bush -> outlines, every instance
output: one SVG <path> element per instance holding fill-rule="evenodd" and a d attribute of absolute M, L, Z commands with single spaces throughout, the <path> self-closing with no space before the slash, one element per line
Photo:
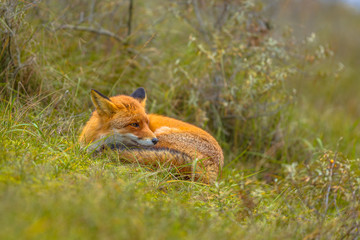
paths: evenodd
<path fill-rule="evenodd" d="M 291 47 L 292 42 L 290 37 L 282 37 L 272 34 L 271 22 L 263 18 L 262 5 L 252 1 L 238 2 L 203 2 L 181 3 L 169 2 L 163 3 L 143 1 L 133 3 L 132 19 L 129 18 L 129 1 L 62 1 L 61 5 L 50 0 L 26 5 L 11 1 L 2 6 L 9 13 L 21 8 L 21 18 L 17 18 L 13 25 L 18 30 L 16 35 L 7 37 L 18 44 L 6 46 L 10 49 L 7 65 L 21 70 L 22 75 L 7 81 L 8 89 L 16 90 L 31 95 L 52 95 L 44 101 L 57 101 L 64 98 L 66 91 L 72 98 L 72 103 L 78 112 L 87 110 L 91 105 L 88 94 L 90 88 L 95 88 L 109 95 L 129 93 L 136 87 L 143 86 L 148 90 L 149 99 L 148 110 L 182 119 L 191 122 L 212 132 L 219 140 L 231 159 L 241 154 L 251 161 L 265 157 L 276 158 L 283 147 L 288 108 L 293 102 L 293 93 L 283 86 L 289 77 L 299 69 L 295 62 L 304 57 Z M 13 60 L 18 53 L 18 46 L 22 46 L 20 54 L 29 63 L 25 65 Z M 25 11 L 28 15 L 25 21 Z M 63 12 L 67 8 L 72 10 Z"/>

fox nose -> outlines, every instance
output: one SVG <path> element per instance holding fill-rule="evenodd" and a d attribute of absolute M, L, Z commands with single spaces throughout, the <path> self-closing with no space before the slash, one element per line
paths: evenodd
<path fill-rule="evenodd" d="M 155 146 L 157 144 L 159 140 L 156 138 L 154 138 L 150 141 L 152 141 Z"/>

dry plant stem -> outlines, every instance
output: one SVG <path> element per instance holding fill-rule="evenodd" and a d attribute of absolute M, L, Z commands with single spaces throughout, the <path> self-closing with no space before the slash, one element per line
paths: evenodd
<path fill-rule="evenodd" d="M 129 0 L 129 11 L 128 9 L 129 13 L 127 27 L 128 25 L 128 31 L 127 36 L 130 36 L 131 34 L 132 21 L 133 5 L 133 0 Z"/>
<path fill-rule="evenodd" d="M 222 27 L 226 21 L 227 16 L 228 14 L 229 4 L 228 0 L 226 0 L 225 2 L 224 0 L 223 8 L 222 12 L 218 18 L 215 23 L 215 27 L 219 32 L 222 28 Z"/>
<path fill-rule="evenodd" d="M 136 53 L 131 59 L 131 61 L 128 61 L 126 66 L 124 67 L 122 72 L 119 77 L 119 78 L 114 84 L 110 91 L 110 93 L 113 92 L 113 91 L 117 85 L 121 80 L 125 72 L 125 71 L 130 64 L 130 62 L 136 59 L 139 55 L 142 49 L 143 49 L 155 38 L 156 34 L 155 32 L 145 43 L 139 51 L 139 52 Z"/>
<path fill-rule="evenodd" d="M 322 219 L 322 225 L 324 221 L 328 210 L 328 205 L 329 197 L 332 185 L 332 181 L 334 172 L 333 171 L 336 161 L 338 153 L 338 150 L 339 144 L 342 139 L 343 138 L 340 138 L 337 144 L 337 149 L 334 156 L 333 162 L 331 163 L 330 170 L 329 182 L 325 198 L 325 208 L 324 213 Z"/>
<path fill-rule="evenodd" d="M 331 162 L 330 171 L 329 182 L 325 198 L 325 208 L 322 220 L 323 223 L 324 221 L 328 210 L 328 206 L 329 196 L 331 190 L 332 184 L 333 170 L 335 163 L 337 153 L 336 153 L 334 158 L 334 162 L 332 164 Z"/>
<path fill-rule="evenodd" d="M 293 179 L 292 182 L 292 183 L 296 189 L 298 194 L 301 196 L 299 198 L 307 207 L 315 212 L 318 218 L 320 218 L 320 214 L 318 210 L 307 201 L 304 196 L 305 196 L 305 195 L 301 189 L 296 183 Z"/>
<path fill-rule="evenodd" d="M 58 29 L 67 29 L 80 31 L 84 31 L 106 36 L 113 38 L 118 41 L 122 43 L 125 43 L 125 40 L 120 37 L 112 32 L 103 28 L 97 29 L 91 27 L 81 26 L 70 25 L 66 24 L 59 27 Z"/>
<path fill-rule="evenodd" d="M 93 22 L 94 12 L 96 1 L 97 0 L 92 0 L 90 6 L 90 11 L 89 15 L 88 20 L 90 23 Z"/>
<path fill-rule="evenodd" d="M 208 35 L 208 34 L 206 30 L 205 25 L 201 16 L 201 15 L 198 4 L 198 0 L 193 0 L 194 12 L 195 10 L 196 17 L 199 23 L 200 28 L 199 28 L 201 33 L 204 35 L 205 40 L 209 45 L 211 42 Z"/>
<path fill-rule="evenodd" d="M 359 224 L 354 225 L 356 226 L 351 226 L 347 232 L 340 238 L 342 240 L 348 237 L 349 237 L 349 236 L 353 230 L 358 230 L 358 229 L 360 226 Z M 354 239 L 358 239 L 358 235 L 356 238 L 352 238 Z"/>

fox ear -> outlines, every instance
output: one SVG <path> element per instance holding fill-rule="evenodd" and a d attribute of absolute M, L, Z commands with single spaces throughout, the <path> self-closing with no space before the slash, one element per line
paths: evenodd
<path fill-rule="evenodd" d="M 146 93 L 144 88 L 140 87 L 141 88 L 136 89 L 130 96 L 134 98 L 139 101 L 142 106 L 145 107 L 146 101 Z"/>
<path fill-rule="evenodd" d="M 92 89 L 91 92 L 91 97 L 93 104 L 94 104 L 99 115 L 105 115 L 110 116 L 115 113 L 117 108 L 114 103 L 112 103 L 110 99 L 96 90 Z"/>

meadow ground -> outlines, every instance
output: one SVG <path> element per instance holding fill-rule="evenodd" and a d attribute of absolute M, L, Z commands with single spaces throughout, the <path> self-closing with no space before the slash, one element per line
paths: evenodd
<path fill-rule="evenodd" d="M 360 110 L 358 104 L 360 46 L 356 40 L 359 33 L 360 15 L 348 8 L 307 1 L 307 12 L 299 11 L 299 6 L 280 1 L 268 7 L 264 2 L 246 1 L 199 1 L 177 2 L 108 0 L 104 1 L 10 1 L 0 2 L 0 97 L 1 126 L 0 136 L 0 239 L 359 239 L 360 194 L 359 125 Z M 213 186 L 177 179 L 174 170 L 162 167 L 152 168 L 119 162 L 116 154 L 109 152 L 96 156 L 87 153 L 78 144 L 79 132 L 93 110 L 89 92 L 94 88 L 108 95 L 128 94 L 140 86 L 146 87 L 148 95 L 147 112 L 168 115 L 194 124 L 207 130 L 218 140 L 224 151 L 225 163 L 221 178 Z"/>

